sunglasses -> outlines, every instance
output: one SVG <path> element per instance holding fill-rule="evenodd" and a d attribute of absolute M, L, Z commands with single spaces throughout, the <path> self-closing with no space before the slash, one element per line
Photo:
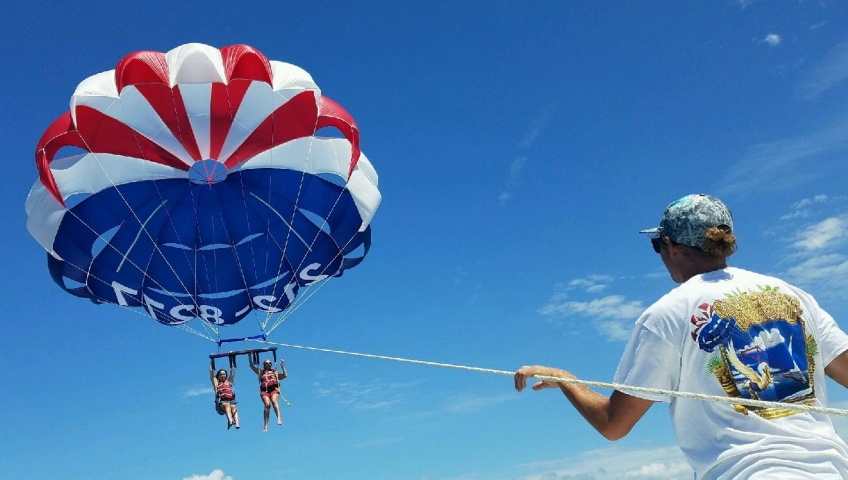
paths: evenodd
<path fill-rule="evenodd" d="M 666 237 L 660 236 L 656 237 L 652 237 L 650 240 L 654 251 L 658 254 L 660 253 L 662 245 L 666 243 L 665 238 Z"/>

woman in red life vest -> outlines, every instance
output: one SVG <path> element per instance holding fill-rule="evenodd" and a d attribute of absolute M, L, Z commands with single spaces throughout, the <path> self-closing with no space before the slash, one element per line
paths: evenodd
<path fill-rule="evenodd" d="M 279 381 L 286 378 L 287 374 L 283 360 L 280 360 L 280 366 L 282 369 L 282 373 L 278 373 L 270 360 L 265 360 L 263 364 L 263 369 L 259 370 L 252 362 L 251 367 L 258 376 L 260 384 L 260 395 L 264 405 L 264 425 L 263 432 L 267 432 L 271 405 L 272 404 L 277 417 L 277 424 L 281 426 L 282 422 L 278 402 L 280 394 L 280 385 Z"/>
<path fill-rule="evenodd" d="M 234 425 L 237 429 L 240 428 L 237 409 L 237 403 L 233 386 L 234 381 L 235 367 L 233 366 L 230 371 L 229 377 L 224 369 L 219 370 L 216 375 L 210 363 L 210 379 L 216 394 L 215 398 L 216 410 L 220 415 L 226 415 L 228 422 L 228 429 Z"/>

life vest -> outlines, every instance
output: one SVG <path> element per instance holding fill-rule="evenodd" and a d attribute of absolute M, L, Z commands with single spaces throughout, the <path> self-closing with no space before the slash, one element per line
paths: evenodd
<path fill-rule="evenodd" d="M 264 370 L 260 376 L 260 388 L 265 391 L 269 391 L 279 385 L 279 383 L 276 370 Z"/>
<path fill-rule="evenodd" d="M 234 400 L 235 396 L 231 383 L 227 380 L 219 382 L 217 387 L 216 396 L 219 401 L 229 401 Z"/>

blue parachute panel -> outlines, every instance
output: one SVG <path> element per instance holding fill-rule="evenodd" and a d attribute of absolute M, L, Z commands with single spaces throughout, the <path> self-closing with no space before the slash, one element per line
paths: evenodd
<path fill-rule="evenodd" d="M 294 300 L 301 287 L 331 276 L 337 276 L 361 262 L 370 247 L 370 227 L 361 232 L 362 219 L 348 190 L 317 176 L 285 169 L 261 168 L 233 172 L 223 181 L 207 184 L 181 180 L 149 180 L 108 188 L 78 203 L 65 215 L 56 236 L 55 251 L 60 259 L 51 257 L 49 267 L 55 281 L 70 293 L 100 302 L 143 307 L 159 321 L 172 326 L 198 317 L 219 325 L 233 325 L 254 310 L 272 313 L 283 312 Z"/>

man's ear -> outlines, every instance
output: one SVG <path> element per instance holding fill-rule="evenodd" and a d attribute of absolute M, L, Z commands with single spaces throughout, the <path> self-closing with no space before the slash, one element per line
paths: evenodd
<path fill-rule="evenodd" d="M 674 257 L 682 252 L 681 246 L 670 241 L 667 244 L 668 249 L 668 253 L 670 257 Z"/>

